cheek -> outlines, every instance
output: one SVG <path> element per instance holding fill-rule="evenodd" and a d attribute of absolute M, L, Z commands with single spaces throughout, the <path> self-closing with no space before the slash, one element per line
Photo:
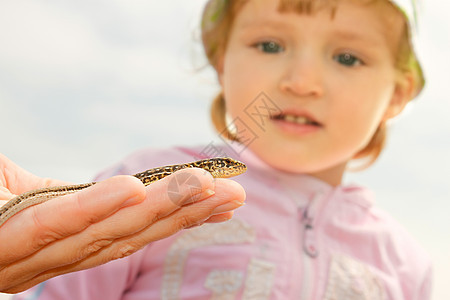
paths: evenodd
<path fill-rule="evenodd" d="M 237 70 L 236 63 L 239 61 L 235 55 L 226 55 L 224 62 L 223 85 L 222 87 L 224 92 L 224 96 L 228 104 L 231 100 L 237 96 L 235 95 L 240 93 L 244 86 L 242 82 L 242 73 Z"/>
<path fill-rule="evenodd" d="M 342 114 L 340 119 L 335 121 L 340 122 L 341 126 L 334 129 L 335 135 L 331 135 L 336 146 L 335 150 L 338 159 L 346 158 L 351 159 L 363 149 L 365 148 L 372 139 L 383 117 L 389 98 L 385 95 L 374 93 L 362 99 L 366 103 L 357 103 L 348 109 L 348 111 Z"/>
<path fill-rule="evenodd" d="M 231 54 L 225 58 L 224 65 L 224 71 L 222 81 L 222 85 L 224 96 L 226 102 L 227 112 L 234 118 L 239 117 L 243 118 L 245 114 L 244 111 L 247 106 L 255 99 L 262 90 L 260 77 L 258 72 L 254 72 L 252 66 L 247 63 L 238 55 Z"/>
<path fill-rule="evenodd" d="M 361 75 L 346 82 L 340 82 L 333 90 L 337 94 L 333 105 L 340 105 L 343 110 L 347 111 L 347 115 L 356 118 L 360 117 L 364 119 L 380 119 L 390 102 L 394 93 L 395 83 L 394 72 L 387 68 L 381 68 L 381 70 L 374 70 Z"/>
<path fill-rule="evenodd" d="M 390 102 L 394 89 L 392 84 L 378 84 L 372 80 L 373 85 L 367 87 L 362 85 L 359 91 L 352 90 L 351 92 L 344 94 L 333 102 L 333 107 L 330 111 L 330 118 L 334 121 L 331 123 L 337 125 L 331 130 L 334 130 L 338 139 L 347 140 L 350 142 L 350 136 L 353 143 L 359 148 L 363 147 L 369 142 L 379 125 Z"/>

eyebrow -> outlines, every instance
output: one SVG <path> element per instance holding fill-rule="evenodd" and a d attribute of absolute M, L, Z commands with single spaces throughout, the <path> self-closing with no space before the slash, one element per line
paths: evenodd
<path fill-rule="evenodd" d="M 293 26 L 287 23 L 273 20 L 257 20 L 259 21 L 254 21 L 241 24 L 238 26 L 242 29 L 247 29 L 255 27 L 259 28 L 266 27 L 287 29 L 288 28 L 293 28 Z M 355 40 L 370 41 L 371 39 L 366 37 L 367 35 L 365 34 L 343 30 L 337 29 L 333 32 L 333 36 L 334 36 L 348 40 Z"/>
<path fill-rule="evenodd" d="M 345 40 L 349 42 L 361 42 L 369 45 L 373 47 L 380 45 L 382 41 L 368 37 L 368 35 L 364 33 L 360 33 L 354 30 L 340 29 L 336 28 L 336 29 L 332 31 L 331 35 L 336 38 Z M 244 30 L 248 30 L 266 28 L 272 28 L 278 30 L 294 30 L 295 26 L 290 24 L 286 22 L 270 19 L 261 19 L 239 24 L 240 29 Z"/>
<path fill-rule="evenodd" d="M 345 31 L 339 30 L 337 30 L 332 34 L 338 37 L 350 40 L 357 40 L 364 39 L 365 35 L 354 32 Z"/>
<path fill-rule="evenodd" d="M 337 30 L 332 33 L 333 36 L 350 41 L 361 41 L 365 43 L 369 43 L 372 44 L 377 45 L 381 42 L 377 39 L 374 39 L 369 37 L 368 38 L 366 34 L 362 34 L 355 32 L 345 31 L 339 30 Z"/>
<path fill-rule="evenodd" d="M 271 20 L 256 20 L 258 21 L 254 21 L 241 24 L 240 25 L 239 27 L 242 29 L 246 29 L 256 27 L 260 28 L 263 27 L 282 28 L 286 29 L 287 28 L 291 28 L 292 26 L 283 22 Z"/>

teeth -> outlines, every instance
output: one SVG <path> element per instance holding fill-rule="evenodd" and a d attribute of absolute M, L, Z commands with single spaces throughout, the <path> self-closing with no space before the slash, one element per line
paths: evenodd
<path fill-rule="evenodd" d="M 286 115 L 284 116 L 284 120 L 285 120 L 289 122 L 296 122 L 297 117 L 296 117 L 292 115 Z"/>
<path fill-rule="evenodd" d="M 310 120 L 305 117 L 296 117 L 295 120 L 296 123 L 301 124 L 308 124 L 313 123 Z"/>
<path fill-rule="evenodd" d="M 286 121 L 290 122 L 304 125 L 305 124 L 311 124 L 315 123 L 311 120 L 303 116 L 285 115 L 284 115 L 280 117 L 282 118 L 280 119 L 284 119 Z"/>

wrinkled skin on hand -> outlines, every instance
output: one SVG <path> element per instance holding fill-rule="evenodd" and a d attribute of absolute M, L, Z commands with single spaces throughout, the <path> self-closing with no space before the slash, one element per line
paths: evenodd
<path fill-rule="evenodd" d="M 199 169 L 185 169 L 171 175 L 146 187 L 137 179 L 131 176 L 115 176 L 77 193 L 56 198 L 28 208 L 15 215 L 0 227 L 0 292 L 15 293 L 23 291 L 47 279 L 67 273 L 94 267 L 112 260 L 128 256 L 154 241 L 170 236 L 183 229 L 200 225 L 206 222 L 220 222 L 228 220 L 233 216 L 233 210 L 243 205 L 246 194 L 240 185 L 230 179 L 213 179 L 209 173 Z M 62 181 L 38 177 L 24 170 L 0 154 L 0 206 L 15 196 L 33 189 L 70 184 Z M 168 195 L 170 180 L 182 172 L 198 179 L 199 186 L 194 195 L 189 186 L 183 185 L 178 186 L 182 201 L 178 202 Z"/>

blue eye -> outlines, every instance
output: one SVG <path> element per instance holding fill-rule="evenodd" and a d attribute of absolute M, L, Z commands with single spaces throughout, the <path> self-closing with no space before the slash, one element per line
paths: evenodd
<path fill-rule="evenodd" d="M 255 47 L 259 50 L 265 53 L 278 53 L 284 51 L 283 47 L 276 43 L 276 42 L 271 41 L 269 42 L 262 42 L 255 44 Z"/>
<path fill-rule="evenodd" d="M 336 55 L 334 58 L 334 60 L 343 65 L 346 66 L 352 67 L 357 66 L 362 64 L 362 62 L 360 59 L 353 55 L 348 53 L 344 53 L 342 54 Z"/>

